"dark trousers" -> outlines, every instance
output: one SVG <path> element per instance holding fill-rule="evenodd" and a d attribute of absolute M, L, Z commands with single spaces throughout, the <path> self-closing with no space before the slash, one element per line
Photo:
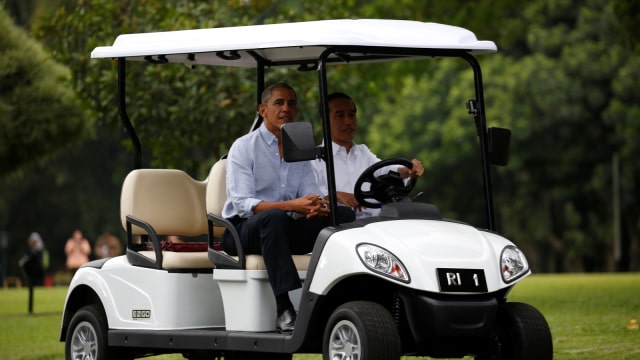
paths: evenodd
<path fill-rule="evenodd" d="M 246 254 L 262 254 L 274 295 L 280 295 L 301 287 L 301 283 L 291 255 L 299 255 L 311 252 L 318 234 L 322 228 L 328 226 L 329 221 L 328 217 L 314 217 L 310 219 L 303 218 L 293 219 L 284 211 L 277 209 L 270 209 L 254 215 L 248 219 L 234 219 L 234 224 L 239 235 L 241 243 Z M 352 222 L 355 218 L 355 213 L 347 207 L 339 206 L 336 213 L 336 218 L 338 223 Z M 223 247 L 226 252 L 232 255 L 237 254 L 231 234 L 226 230 L 223 236 Z"/>

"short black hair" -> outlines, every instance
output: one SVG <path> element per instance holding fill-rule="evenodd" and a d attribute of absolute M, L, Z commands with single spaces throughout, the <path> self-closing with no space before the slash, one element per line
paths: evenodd
<path fill-rule="evenodd" d="M 345 99 L 350 100 L 354 107 L 354 109 L 357 113 L 357 109 L 355 101 L 348 95 L 346 93 L 340 92 L 333 92 L 327 96 L 327 105 L 332 101 L 336 99 Z M 322 104 L 320 104 L 319 109 L 319 113 L 321 117 L 322 114 Z"/>
<path fill-rule="evenodd" d="M 280 88 L 284 88 L 289 90 L 293 92 L 297 97 L 297 95 L 293 87 L 286 83 L 282 82 L 278 83 L 276 83 L 271 85 L 264 89 L 261 95 L 261 104 L 265 104 L 268 99 L 271 95 L 273 89 Z"/>

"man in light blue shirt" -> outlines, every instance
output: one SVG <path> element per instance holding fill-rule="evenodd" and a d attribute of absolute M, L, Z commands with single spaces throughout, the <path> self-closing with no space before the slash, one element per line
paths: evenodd
<path fill-rule="evenodd" d="M 297 317 L 287 292 L 302 287 L 291 255 L 310 253 L 320 230 L 329 224 L 327 201 L 323 200 L 310 161 L 288 163 L 283 160 L 280 128 L 283 124 L 295 121 L 297 113 L 297 97 L 295 91 L 288 84 L 280 83 L 269 86 L 263 93 L 258 110 L 264 121 L 258 129 L 236 140 L 230 148 L 226 164 L 227 200 L 224 205 L 222 215 L 233 223 L 239 235 L 244 251 L 249 254 L 262 254 L 276 302 L 277 310 L 276 329 L 285 334 L 293 331 Z M 336 215 L 338 223 L 354 221 L 355 216 L 352 210 L 341 206 Z M 226 230 L 223 236 L 223 248 L 228 254 L 235 255 L 237 251 L 230 233 Z"/>

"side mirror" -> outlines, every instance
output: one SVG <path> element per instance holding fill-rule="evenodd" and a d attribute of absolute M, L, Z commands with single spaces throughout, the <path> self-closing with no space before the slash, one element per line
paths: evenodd
<path fill-rule="evenodd" d="M 283 150 L 283 157 L 286 162 L 293 162 L 315 160 L 318 156 L 320 152 L 320 148 L 316 147 L 311 123 L 307 122 L 294 122 L 282 125 L 281 130 Z"/>
<path fill-rule="evenodd" d="M 493 165 L 504 166 L 508 163 L 511 132 L 509 129 L 497 127 L 489 127 L 487 135 L 489 163 Z"/>

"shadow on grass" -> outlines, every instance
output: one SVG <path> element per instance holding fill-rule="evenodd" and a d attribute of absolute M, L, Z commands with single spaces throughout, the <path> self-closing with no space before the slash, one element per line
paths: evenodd
<path fill-rule="evenodd" d="M 62 317 L 62 313 L 61 311 L 59 312 L 35 312 L 30 314 L 26 312 L 22 314 L 19 313 L 5 314 L 0 315 L 0 318 L 6 319 L 11 318 L 35 317 L 49 317 L 51 316 Z"/>

